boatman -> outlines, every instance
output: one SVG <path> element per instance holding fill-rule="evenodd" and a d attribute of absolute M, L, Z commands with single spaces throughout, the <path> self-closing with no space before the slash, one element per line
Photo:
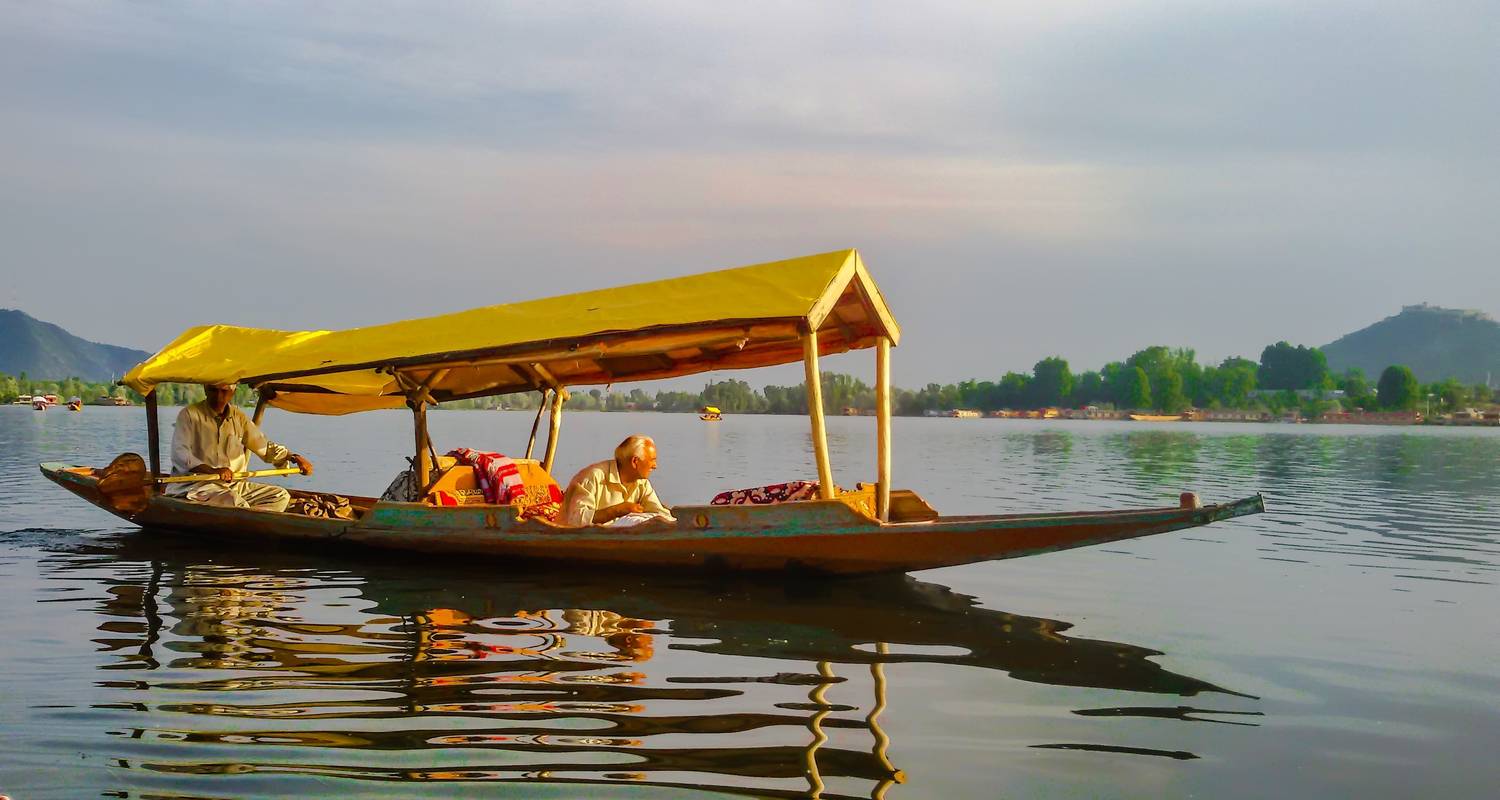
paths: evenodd
<path fill-rule="evenodd" d="M 269 441 L 256 425 L 232 401 L 234 384 L 204 384 L 205 400 L 184 407 L 176 419 L 172 443 L 172 475 L 194 474 L 217 475 L 219 480 L 168 484 L 167 493 L 190 501 L 212 505 L 275 512 L 285 511 L 291 496 L 283 487 L 234 480 L 234 474 L 247 471 L 249 464 L 248 453 L 253 452 L 261 459 L 280 468 L 293 461 L 304 475 L 312 475 L 312 462 L 280 445 Z"/>
<path fill-rule="evenodd" d="M 573 526 L 620 524 L 635 524 L 656 517 L 674 520 L 669 509 L 662 504 L 648 479 L 657 466 L 657 451 L 653 439 L 643 435 L 632 435 L 623 441 L 615 450 L 613 459 L 591 464 L 575 475 L 564 494 L 561 524 Z"/>

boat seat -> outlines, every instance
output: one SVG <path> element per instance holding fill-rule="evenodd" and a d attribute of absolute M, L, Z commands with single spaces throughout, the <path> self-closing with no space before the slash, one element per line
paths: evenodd
<path fill-rule="evenodd" d="M 888 514 L 888 521 L 893 523 L 900 522 L 925 522 L 937 520 L 941 515 L 922 498 L 913 491 L 905 489 L 892 489 Z M 856 484 L 858 492 L 869 494 L 870 513 L 873 517 L 874 495 L 876 484 L 861 482 Z"/>
<path fill-rule="evenodd" d="M 423 499 L 426 503 L 434 505 L 485 505 L 485 499 L 473 467 L 465 465 L 458 465 L 452 457 L 442 456 L 438 463 L 442 470 Z M 531 459 L 513 459 L 521 476 L 525 490 L 525 496 L 511 504 L 526 508 L 540 508 L 557 501 L 561 494 L 560 486 L 538 461 Z"/>
<path fill-rule="evenodd" d="M 889 522 L 922 522 L 935 521 L 941 516 L 938 511 L 912 490 L 901 489 L 897 490 L 893 489 L 891 493 L 888 515 Z"/>

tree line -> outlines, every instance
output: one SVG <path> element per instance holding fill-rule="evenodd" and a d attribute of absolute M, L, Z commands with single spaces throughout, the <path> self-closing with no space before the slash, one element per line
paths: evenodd
<path fill-rule="evenodd" d="M 1309 417 L 1336 410 L 1414 410 L 1447 411 L 1497 402 L 1497 394 L 1484 384 L 1465 385 L 1453 378 L 1423 385 L 1405 365 L 1388 366 L 1374 382 L 1358 368 L 1334 374 L 1320 349 L 1281 342 L 1265 347 L 1258 361 L 1233 356 L 1215 364 L 1198 364 L 1194 350 L 1153 345 L 1099 369 L 1073 373 L 1067 360 L 1057 356 L 1040 359 L 1028 373 L 1007 372 L 997 380 L 972 379 L 953 384 L 930 383 L 920 389 L 892 388 L 892 412 L 903 416 L 962 408 L 983 411 L 1091 406 L 1179 413 L 1189 408 L 1282 411 L 1296 409 Z M 707 382 L 702 392 L 589 389 L 571 393 L 564 407 L 571 410 L 692 412 L 708 405 L 729 413 L 805 414 L 807 386 L 766 385 L 759 391 L 740 379 Z M 143 402 L 140 395 L 124 387 L 70 377 L 59 381 L 30 379 L 24 372 L 14 377 L 0 372 L 0 402 L 8 403 L 23 395 L 50 394 L 92 402 L 101 396 L 124 397 L 133 403 Z M 822 381 L 824 411 L 835 415 L 849 409 L 867 413 L 876 407 L 874 389 L 851 375 L 824 371 Z M 443 403 L 443 408 L 538 408 L 542 396 L 535 392 Z M 163 384 L 156 388 L 161 405 L 182 405 L 203 399 L 201 386 L 189 384 Z M 240 405 L 254 404 L 254 392 L 241 384 L 234 399 Z"/>
<path fill-rule="evenodd" d="M 1320 349 L 1281 342 L 1265 347 L 1259 361 L 1236 356 L 1215 364 L 1199 364 L 1193 349 L 1152 346 L 1096 370 L 1074 373 L 1066 360 L 1055 355 L 1038 361 L 1029 373 L 1007 372 L 997 380 L 967 380 L 954 384 L 930 383 L 920 389 L 892 388 L 892 412 L 898 415 L 920 415 L 962 408 L 984 411 L 1093 406 L 1177 414 L 1190 408 L 1281 412 L 1295 409 L 1310 417 L 1337 410 L 1451 410 L 1497 402 L 1496 393 L 1484 384 L 1465 385 L 1453 378 L 1423 385 L 1406 365 L 1390 365 L 1374 384 L 1359 368 L 1333 373 Z M 743 379 L 708 382 L 701 392 L 660 391 L 652 395 L 636 387 L 627 393 L 594 389 L 573 394 L 564 406 L 569 409 L 610 411 L 645 410 L 688 412 L 712 405 L 727 413 L 806 413 L 806 386 L 768 386 L 756 391 Z M 836 415 L 846 409 L 869 412 L 875 407 L 874 390 L 853 376 L 825 371 L 822 375 L 824 412 Z M 540 395 L 507 396 L 504 408 L 536 408 Z M 495 399 L 464 401 L 469 406 L 496 407 Z"/>
<path fill-rule="evenodd" d="M 15 376 L 0 372 L 0 404 L 12 403 L 22 396 L 55 395 L 62 401 L 77 397 L 87 404 L 93 404 L 103 398 L 122 398 L 134 405 L 142 404 L 145 400 L 139 393 L 110 381 L 106 382 L 88 381 L 74 376 L 61 379 L 32 379 L 24 371 Z M 185 405 L 204 399 L 202 385 L 164 383 L 157 386 L 158 404 L 165 406 Z M 255 401 L 255 392 L 247 386 L 238 385 L 233 402 L 242 405 L 252 405 Z"/>

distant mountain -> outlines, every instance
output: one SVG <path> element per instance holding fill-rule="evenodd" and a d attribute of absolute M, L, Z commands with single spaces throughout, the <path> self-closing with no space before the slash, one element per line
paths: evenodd
<path fill-rule="evenodd" d="M 142 351 L 87 341 L 71 334 L 57 325 L 40 321 L 18 310 L 0 309 L 0 371 L 15 376 L 24 371 L 31 378 L 59 380 L 70 376 L 92 381 L 104 381 L 119 377 L 151 354 Z"/>
<path fill-rule="evenodd" d="M 1449 309 L 1421 304 L 1403 307 L 1400 313 L 1361 330 L 1346 335 L 1322 348 L 1331 369 L 1339 373 L 1350 367 L 1360 367 L 1372 383 L 1388 365 L 1403 364 L 1411 368 L 1421 382 L 1430 382 L 1454 377 L 1467 384 L 1483 383 L 1487 380 L 1500 380 L 1500 323 L 1481 311 Z"/>

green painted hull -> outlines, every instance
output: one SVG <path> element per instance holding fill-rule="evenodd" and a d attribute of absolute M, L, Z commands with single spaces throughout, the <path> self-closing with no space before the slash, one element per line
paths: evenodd
<path fill-rule="evenodd" d="M 141 526 L 247 539 L 333 542 L 446 557 L 470 556 L 672 568 L 715 568 L 752 571 L 800 571 L 836 574 L 901 572 L 1032 555 L 1167 532 L 1265 511 L 1260 495 L 1225 504 L 1118 511 L 949 517 L 917 522 L 881 523 L 834 499 L 760 506 L 676 506 L 677 522 L 650 522 L 630 528 L 565 528 L 534 520 L 520 520 L 509 506 L 434 507 L 422 504 L 371 501 L 357 522 L 207 506 L 157 494 L 140 514 L 121 516 Z M 93 476 L 63 464 L 41 464 L 43 475 L 108 511 Z"/>

